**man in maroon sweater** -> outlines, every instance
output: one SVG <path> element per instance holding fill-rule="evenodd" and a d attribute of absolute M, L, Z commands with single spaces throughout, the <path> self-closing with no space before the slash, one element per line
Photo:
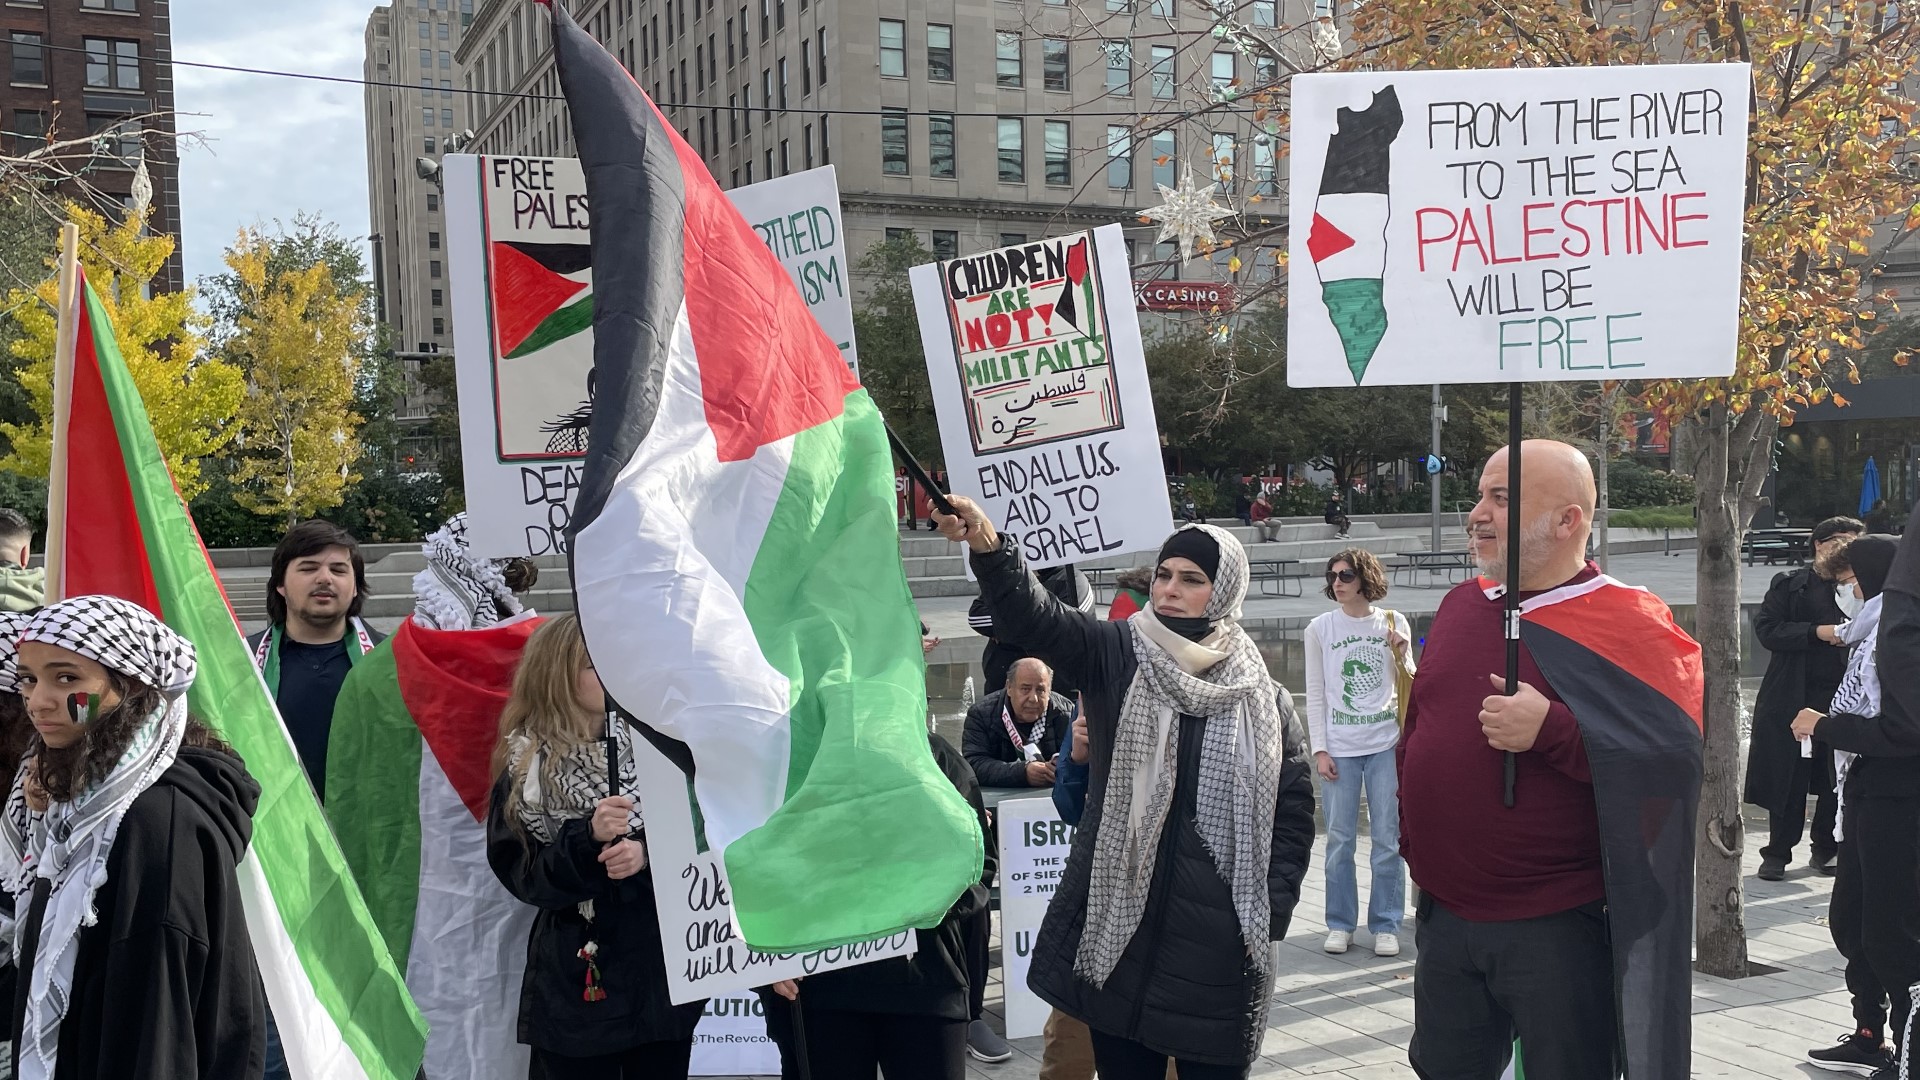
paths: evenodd
<path fill-rule="evenodd" d="M 1417 934 L 1416 1020 L 1409 1060 L 1425 1080 L 1496 1080 L 1518 1035 L 1528 1075 L 1561 1080 L 1609 1080 L 1620 1073 L 1615 1049 L 1623 1029 L 1654 1045 L 1652 1054 L 1684 1053 L 1686 1029 L 1643 1032 L 1640 1023 L 1618 1024 L 1603 848 L 1618 853 L 1603 831 L 1588 750 L 1606 721 L 1590 703 L 1617 693 L 1626 707 L 1679 723 L 1660 728 L 1675 741 L 1632 766 L 1670 781 L 1656 795 L 1633 791 L 1631 806 L 1657 823 L 1649 843 L 1691 845 L 1691 807 L 1680 807 L 1687 779 L 1685 720 L 1667 699 L 1638 700 L 1647 685 L 1676 687 L 1672 699 L 1697 698 L 1697 647 L 1692 648 L 1692 690 L 1686 685 L 1687 640 L 1656 598 L 1603 579 L 1585 552 L 1596 495 L 1588 460 L 1567 444 L 1536 440 L 1524 443 L 1520 590 L 1526 608 L 1518 694 L 1504 697 L 1503 610 L 1507 552 L 1507 449 L 1486 464 L 1467 530 L 1482 575 L 1447 594 L 1429 631 L 1400 744 L 1401 850 L 1422 893 Z M 1654 932 L 1677 902 L 1667 891 L 1638 906 L 1632 928 L 1613 931 L 1662 949 L 1673 940 Z M 1608 644 L 1584 644 L 1585 623 L 1604 623 L 1617 637 L 1613 654 L 1654 656 L 1654 670 L 1604 662 Z M 1505 753 L 1517 754 L 1514 808 L 1503 803 Z M 1646 984 L 1655 997 L 1671 989 L 1671 964 Z M 1613 765 L 1646 749 L 1634 745 L 1605 759 Z M 1533 605 L 1543 605 L 1551 627 L 1534 626 Z M 1577 697 L 1584 725 L 1554 685 Z M 1658 857 L 1668 870 L 1679 864 L 1669 850 Z"/>

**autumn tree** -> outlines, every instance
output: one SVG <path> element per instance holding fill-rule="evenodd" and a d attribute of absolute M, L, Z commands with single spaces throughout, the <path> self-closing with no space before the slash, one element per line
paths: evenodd
<path fill-rule="evenodd" d="M 74 203 L 66 211 L 79 230 L 79 262 L 108 316 L 121 355 L 143 399 L 160 448 L 184 497 L 190 498 L 205 487 L 200 475 L 200 460 L 224 450 L 236 435 L 231 422 L 244 393 L 240 372 L 218 358 L 200 355 L 205 322 L 193 309 L 193 292 L 155 293 L 150 285 L 175 249 L 174 237 L 146 233 L 147 211 L 131 213 L 116 224 Z M 0 422 L 0 432 L 11 444 L 11 451 L 0 463 L 0 467 L 29 476 L 46 476 L 50 463 L 53 368 L 58 283 L 50 262 L 47 277 L 31 290 L 10 289 L 6 305 L 20 332 L 10 347 L 20 365 L 14 374 L 35 418 L 29 422 Z"/>
<path fill-rule="evenodd" d="M 861 380 L 884 418 L 915 456 L 930 469 L 943 458 L 914 300 L 907 272 L 913 267 L 934 261 L 912 234 L 872 245 L 856 264 L 857 282 L 866 287 L 854 304 L 854 339 L 858 350 Z"/>
<path fill-rule="evenodd" d="M 1574 445 L 1592 459 L 1597 497 L 1593 526 L 1596 560 L 1604 573 L 1609 565 L 1610 466 L 1642 396 L 1637 384 L 1616 380 L 1596 382 L 1547 382 L 1528 387 L 1527 410 L 1538 414 L 1538 425 L 1528 425 L 1529 437 L 1537 426 L 1542 433 Z"/>
<path fill-rule="evenodd" d="M 1737 0 L 1505 4 L 1481 0 L 1391 0 L 1355 6 L 1347 65 L 1377 68 L 1496 68 L 1696 62 L 1751 62 L 1753 79 L 1737 368 L 1733 377 L 1650 385 L 1648 399 L 1694 429 L 1691 456 L 1675 465 L 1695 475 L 1699 523 L 1697 635 L 1703 644 L 1706 672 L 1706 769 L 1696 872 L 1696 937 L 1700 969 L 1725 977 L 1746 974 L 1738 773 L 1741 536 L 1759 502 L 1775 434 L 1799 406 L 1825 398 L 1859 376 L 1849 357 L 1861 350 L 1886 301 L 1875 286 L 1876 266 L 1887 247 L 1917 225 L 1916 174 L 1906 167 L 1906 132 L 1915 106 L 1900 90 L 1915 68 L 1916 29 L 1892 3 Z"/>

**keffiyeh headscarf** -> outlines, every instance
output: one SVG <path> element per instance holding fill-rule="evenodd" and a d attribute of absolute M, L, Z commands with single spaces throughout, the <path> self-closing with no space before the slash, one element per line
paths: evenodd
<path fill-rule="evenodd" d="M 1148 606 L 1129 619 L 1138 669 L 1124 697 L 1094 846 L 1086 920 L 1074 970 L 1097 986 L 1104 985 L 1141 923 L 1176 782 L 1180 714 L 1206 718 L 1197 782 L 1196 827 L 1223 881 L 1229 884 L 1249 963 L 1264 975 L 1269 967 L 1270 902 L 1267 881 L 1275 807 L 1283 758 L 1284 723 L 1263 657 L 1237 621 L 1249 579 L 1246 551 L 1230 533 L 1209 525 L 1189 525 L 1168 546 L 1177 554 L 1217 547 L 1212 596 L 1203 614 L 1213 630 L 1196 641 L 1167 628 Z"/>
<path fill-rule="evenodd" d="M 0 692 L 18 694 L 18 655 L 17 648 L 20 637 L 33 616 L 30 612 L 0 611 Z"/>
<path fill-rule="evenodd" d="M 24 972 L 29 988 L 19 1047 L 19 1076 L 26 1080 L 44 1080 L 55 1074 L 61 1024 L 68 1010 L 81 928 L 95 923 L 94 895 L 107 881 L 106 867 L 119 828 L 130 805 L 174 763 L 188 724 L 185 695 L 196 673 L 195 647 L 141 607 L 116 597 L 86 596 L 62 601 L 31 615 L 18 640 L 50 644 L 88 658 L 163 693 L 162 703 L 143 721 L 109 774 L 68 801 L 53 803 L 44 811 L 34 811 L 26 804 L 23 779 L 33 762 L 24 763 L 0 816 L 0 876 L 22 913 L 37 878 L 52 883 L 30 972 Z M 15 924 L 12 945 L 16 963 L 25 953 L 25 918 Z"/>
<path fill-rule="evenodd" d="M 417 624 L 430 629 L 451 630 L 478 629 L 500 623 L 502 610 L 509 616 L 519 614 L 523 608 L 504 580 L 503 568 L 509 560 L 476 559 L 470 553 L 465 512 L 453 516 L 441 528 L 427 537 L 422 549 L 428 564 L 411 582 L 417 602 L 413 617 Z"/>
<path fill-rule="evenodd" d="M 520 825 L 539 843 L 552 843 L 560 826 L 569 820 L 592 816 L 600 800 L 608 797 L 611 790 L 608 778 L 607 741 L 598 738 L 556 752 L 518 731 L 508 737 L 512 773 L 523 776 L 517 813 Z M 637 792 L 637 775 L 632 743 L 633 731 L 623 717 L 616 724 L 621 793 L 630 794 Z M 637 833 L 643 830 L 644 822 L 637 799 L 629 817 L 629 831 Z"/>

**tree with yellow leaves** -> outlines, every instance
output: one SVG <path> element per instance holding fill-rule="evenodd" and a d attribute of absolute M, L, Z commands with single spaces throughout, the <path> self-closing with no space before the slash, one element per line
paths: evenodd
<path fill-rule="evenodd" d="M 246 393 L 238 412 L 247 451 L 235 471 L 236 502 L 258 514 L 283 517 L 290 523 L 339 504 L 348 485 L 360 478 L 351 469 L 359 454 L 358 433 L 363 419 L 354 412 L 355 388 L 370 331 L 362 292 L 352 284 L 343 289 L 324 260 L 291 266 L 276 258 L 276 239 L 256 230 L 243 230 L 225 258 L 236 308 L 224 349 L 246 376 Z"/>
<path fill-rule="evenodd" d="M 120 352 L 144 401 L 159 446 L 184 497 L 190 499 L 206 486 L 200 475 L 200 460 L 225 448 L 236 434 L 229 422 L 243 394 L 240 372 L 218 359 L 200 355 L 206 321 L 194 311 L 192 291 L 153 294 L 149 285 L 176 248 L 173 236 L 146 234 L 147 211 L 114 223 L 76 204 L 69 204 L 68 216 L 79 227 L 79 263 L 107 312 Z M 53 358 L 56 329 L 57 279 L 50 266 L 49 276 L 31 291 L 12 289 L 6 301 L 21 331 L 11 350 L 23 363 L 16 376 L 38 420 L 30 424 L 0 423 L 13 448 L 0 467 L 29 476 L 46 476 L 50 470 Z"/>

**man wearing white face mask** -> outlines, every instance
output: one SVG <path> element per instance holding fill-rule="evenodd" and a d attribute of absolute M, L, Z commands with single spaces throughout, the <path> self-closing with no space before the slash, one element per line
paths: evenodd
<path fill-rule="evenodd" d="M 1839 601 L 1834 583 L 1807 567 L 1776 574 L 1753 622 L 1757 638 L 1770 654 L 1768 668 L 1756 700 L 1750 738 L 1744 801 L 1768 810 L 1770 830 L 1757 876 L 1764 881 L 1780 881 L 1806 828 L 1806 803 L 1810 791 L 1817 799 L 1812 827 L 1810 865 L 1821 874 L 1832 875 L 1835 849 L 1832 834 L 1836 802 L 1830 756 L 1824 746 L 1816 746 L 1811 757 L 1805 757 L 1788 728 L 1803 707 L 1826 711 L 1846 669 L 1847 652 L 1837 630 L 1849 617 L 1840 603 L 1853 604 L 1850 588 Z M 1821 522 L 1811 531 L 1816 557 L 1826 557 L 1866 531 L 1861 521 L 1837 516 Z"/>

